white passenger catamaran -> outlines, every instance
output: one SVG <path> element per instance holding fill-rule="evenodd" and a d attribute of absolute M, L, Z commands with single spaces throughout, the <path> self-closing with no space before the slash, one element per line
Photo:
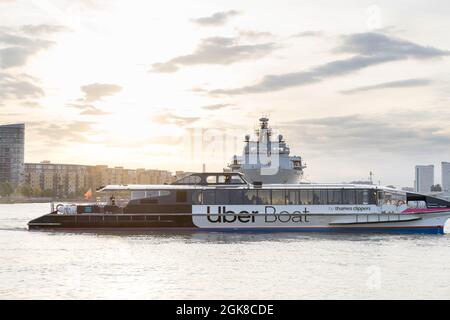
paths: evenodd
<path fill-rule="evenodd" d="M 450 203 L 444 200 L 426 195 L 371 185 L 347 184 L 271 184 L 249 183 L 241 173 L 194 173 L 170 185 L 113 185 L 102 187 L 99 192 L 110 192 L 127 191 L 131 192 L 131 199 L 125 206 L 92 204 L 74 205 L 60 205 L 52 212 L 29 222 L 29 229 L 62 230 L 131 230 L 144 231 L 157 230 L 233 232 L 371 232 L 394 233 L 424 233 L 443 234 L 446 221 L 450 216 Z"/>

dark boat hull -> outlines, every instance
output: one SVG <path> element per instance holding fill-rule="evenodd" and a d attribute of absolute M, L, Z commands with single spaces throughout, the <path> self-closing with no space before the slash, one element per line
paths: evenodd
<path fill-rule="evenodd" d="M 340 232 L 363 233 L 410 233 L 433 234 L 443 234 L 444 230 L 443 225 L 401 225 L 397 222 L 392 221 L 390 224 L 373 224 L 367 225 L 362 223 L 355 226 L 346 225 L 338 226 L 329 225 L 301 226 L 262 226 L 262 225 L 251 227 L 219 226 L 212 227 L 208 226 L 200 227 L 194 224 L 191 213 L 177 214 L 152 213 L 148 214 L 91 214 L 71 215 L 49 214 L 40 217 L 29 222 L 28 225 L 30 230 L 73 231 L 89 231 L 94 232 L 109 231 L 119 232 L 178 231 L 235 232 L 326 232 L 336 233 Z"/>
<path fill-rule="evenodd" d="M 182 215 L 160 214 L 95 214 L 69 215 L 47 214 L 31 221 L 28 224 L 30 230 L 81 229 L 127 229 L 168 228 L 175 227 L 182 228 L 195 228 L 195 225 L 193 224 L 191 214 Z"/>

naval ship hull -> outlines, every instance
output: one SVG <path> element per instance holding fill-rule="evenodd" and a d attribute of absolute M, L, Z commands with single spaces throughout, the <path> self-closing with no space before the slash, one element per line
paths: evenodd
<path fill-rule="evenodd" d="M 450 211 L 441 212 L 410 214 L 380 214 L 354 215 L 344 214 L 340 215 L 334 214 L 278 215 L 212 215 L 185 213 L 169 214 L 92 214 L 74 215 L 48 214 L 28 222 L 29 230 L 74 231 L 134 231 L 138 232 L 155 231 L 190 231 L 213 232 L 322 232 L 333 233 L 337 232 L 358 233 L 402 233 L 443 234 L 446 220 L 450 217 Z"/>

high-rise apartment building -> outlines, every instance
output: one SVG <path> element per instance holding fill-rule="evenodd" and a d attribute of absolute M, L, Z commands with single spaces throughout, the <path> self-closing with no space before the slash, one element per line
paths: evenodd
<path fill-rule="evenodd" d="M 163 170 L 153 170 L 139 169 L 135 170 L 118 167 L 110 168 L 105 165 L 90 166 L 66 164 L 53 164 L 48 161 L 44 161 L 40 163 L 25 163 L 25 182 L 34 190 L 46 191 L 45 194 L 52 194 L 56 196 L 80 196 L 89 189 L 95 190 L 102 186 L 113 184 L 163 184 L 173 182 L 175 178 L 171 172 Z"/>
<path fill-rule="evenodd" d="M 450 162 L 441 162 L 441 176 L 442 190 L 445 192 L 450 192 Z"/>
<path fill-rule="evenodd" d="M 414 180 L 415 191 L 421 193 L 429 193 L 431 190 L 431 186 L 435 185 L 434 184 L 434 165 L 416 165 L 415 168 L 415 182 Z"/>
<path fill-rule="evenodd" d="M 40 163 L 25 163 L 25 183 L 35 190 L 45 191 L 56 196 L 74 196 L 79 195 L 87 188 L 86 178 L 88 167 L 83 165 L 61 164 L 53 164 L 48 161 L 44 161 Z"/>
<path fill-rule="evenodd" d="M 25 124 L 13 124 L 11 125 L 0 125 L 0 183 L 9 182 L 14 188 L 21 184 L 23 180 L 24 160 L 24 148 Z"/>

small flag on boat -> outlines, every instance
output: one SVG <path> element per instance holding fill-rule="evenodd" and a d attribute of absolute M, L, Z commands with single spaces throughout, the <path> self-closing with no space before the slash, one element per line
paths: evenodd
<path fill-rule="evenodd" d="M 87 200 L 90 200 L 92 197 L 92 192 L 91 188 L 84 194 L 84 198 Z"/>

